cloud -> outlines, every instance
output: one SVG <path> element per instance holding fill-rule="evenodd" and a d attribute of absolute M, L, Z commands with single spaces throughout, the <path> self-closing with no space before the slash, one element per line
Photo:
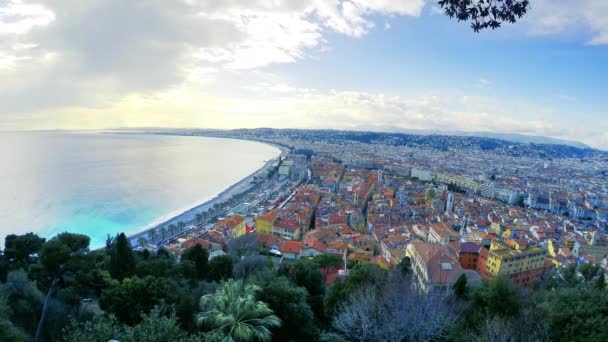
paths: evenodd
<path fill-rule="evenodd" d="M 0 5 L 0 96 L 3 100 L 0 113 L 28 112 L 68 106 L 104 107 L 129 94 L 158 92 L 176 86 L 193 77 L 202 68 L 237 70 L 258 68 L 277 63 L 291 63 L 304 58 L 315 48 L 322 50 L 327 32 L 336 32 L 355 37 L 366 34 L 374 25 L 372 16 L 419 15 L 425 0 L 382 0 L 370 1 L 348 0 L 279 0 L 273 1 L 247 0 L 11 0 Z M 15 50 L 14 46 L 31 46 L 27 49 Z"/>
<path fill-rule="evenodd" d="M 46 26 L 50 23 L 55 20 L 55 14 L 44 6 L 37 4 L 26 4 L 19 0 L 8 0 L 3 7 L 0 7 L 0 36 L 10 34 L 24 34 L 28 32 L 33 28 L 37 26 Z"/>
<path fill-rule="evenodd" d="M 581 34 L 592 37 L 586 39 L 586 43 L 590 45 L 599 45 L 608 44 L 608 1 L 602 0 L 538 0 L 531 2 L 531 10 L 524 18 L 524 22 L 532 34 L 537 35 L 566 35 Z"/>

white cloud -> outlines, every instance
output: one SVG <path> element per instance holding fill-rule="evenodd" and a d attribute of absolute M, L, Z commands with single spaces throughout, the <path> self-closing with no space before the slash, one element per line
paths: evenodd
<path fill-rule="evenodd" d="M 238 70 L 258 68 L 277 63 L 291 63 L 328 49 L 324 36 L 331 31 L 357 37 L 366 34 L 374 25 L 373 16 L 420 15 L 425 0 L 393 0 L 371 1 L 347 0 L 274 0 L 85 0 L 11 0 L 0 5 L 0 96 L 3 100 L 0 113 L 15 113 L 73 106 L 103 107 L 126 95 L 162 91 L 178 85 L 197 76 L 210 78 L 209 73 L 200 73 L 200 68 Z M 28 46 L 22 50 L 13 46 Z"/>
<path fill-rule="evenodd" d="M 523 21 L 529 29 L 532 34 L 539 35 L 564 35 L 583 34 L 586 36 L 592 35 L 586 41 L 587 44 L 596 45 L 608 44 L 608 1 L 602 0 L 538 0 L 531 2 L 531 11 L 525 16 Z"/>
<path fill-rule="evenodd" d="M 46 26 L 55 20 L 55 14 L 47 8 L 39 4 L 28 4 L 18 0 L 8 0 L 3 7 L 0 3 L 0 36 L 8 34 L 24 34 L 28 32 L 33 28 L 39 26 Z"/>

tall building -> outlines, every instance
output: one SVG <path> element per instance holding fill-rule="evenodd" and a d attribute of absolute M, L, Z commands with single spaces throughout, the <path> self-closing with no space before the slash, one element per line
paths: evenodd
<path fill-rule="evenodd" d="M 454 208 L 454 193 L 450 191 L 448 194 L 446 206 L 446 212 L 452 212 Z"/>
<path fill-rule="evenodd" d="M 501 274 L 506 276 L 516 283 L 523 286 L 528 285 L 530 281 L 543 273 L 545 268 L 545 251 L 535 246 L 529 246 L 526 240 L 506 240 L 505 242 L 494 239 L 491 243 L 485 268 L 485 272 L 480 273 L 487 278 L 492 278 Z"/>

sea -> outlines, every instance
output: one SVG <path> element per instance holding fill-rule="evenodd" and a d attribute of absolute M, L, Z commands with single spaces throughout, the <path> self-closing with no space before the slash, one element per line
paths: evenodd
<path fill-rule="evenodd" d="M 269 160 L 281 154 L 279 148 L 258 142 L 207 137 L 88 132 L 0 132 L 0 246 L 4 247 L 4 237 L 9 234 L 37 233 L 46 239 L 64 231 L 90 235 L 92 248 L 104 245 L 108 234 L 113 235 L 122 232 L 129 234 L 164 221 L 176 215 L 211 199 L 226 189 L 259 169 Z"/>

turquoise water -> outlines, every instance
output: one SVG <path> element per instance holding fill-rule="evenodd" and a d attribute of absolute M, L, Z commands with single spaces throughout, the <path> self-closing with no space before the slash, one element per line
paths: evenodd
<path fill-rule="evenodd" d="M 107 235 L 121 232 L 130 233 L 184 211 L 215 196 L 226 188 L 263 166 L 264 162 L 279 155 L 280 151 L 275 147 L 255 142 L 213 138 L 125 134 L 24 132 L 20 133 L 0 133 L 0 242 L 3 246 L 4 235 L 33 231 L 47 238 L 64 231 L 83 233 L 92 237 L 92 246 L 103 246 Z"/>

